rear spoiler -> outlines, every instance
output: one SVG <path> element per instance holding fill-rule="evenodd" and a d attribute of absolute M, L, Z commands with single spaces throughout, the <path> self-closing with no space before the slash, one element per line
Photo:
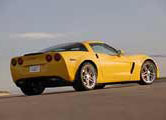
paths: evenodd
<path fill-rule="evenodd" d="M 32 53 L 24 54 L 24 56 L 30 56 L 43 54 L 43 52 L 39 52 L 37 53 Z"/>

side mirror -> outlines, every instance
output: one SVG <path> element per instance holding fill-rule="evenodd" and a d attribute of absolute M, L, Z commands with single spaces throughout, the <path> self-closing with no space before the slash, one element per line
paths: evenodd
<path fill-rule="evenodd" d="M 125 53 L 125 51 L 123 50 L 121 50 L 121 54 L 124 55 Z"/>
<path fill-rule="evenodd" d="M 119 56 L 124 55 L 125 54 L 124 50 L 119 50 L 117 51 L 118 55 Z"/>

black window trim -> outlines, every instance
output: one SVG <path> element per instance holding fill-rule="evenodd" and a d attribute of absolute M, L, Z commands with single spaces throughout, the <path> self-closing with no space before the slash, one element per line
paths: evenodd
<path fill-rule="evenodd" d="M 87 49 L 87 47 L 82 43 L 81 42 L 73 42 L 73 43 L 71 43 L 71 45 L 80 45 L 84 47 L 85 50 L 74 50 L 72 51 L 72 50 L 64 50 L 64 51 L 59 51 L 59 52 L 78 52 L 78 51 L 81 51 L 81 52 L 89 52 L 89 50 Z M 43 49 L 43 50 L 40 51 L 45 51 L 45 52 L 57 52 L 52 50 L 52 51 L 51 50 L 49 51 L 49 50 L 45 50 L 50 48 Z M 54 46 L 52 46 L 53 48 Z M 51 47 L 50 47 L 51 48 Z"/>

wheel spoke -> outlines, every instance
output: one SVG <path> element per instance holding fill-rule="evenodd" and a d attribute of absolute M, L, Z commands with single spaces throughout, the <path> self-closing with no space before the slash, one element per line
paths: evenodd
<path fill-rule="evenodd" d="M 148 71 L 148 67 L 146 65 L 144 68 L 145 71 Z"/>
<path fill-rule="evenodd" d="M 147 81 L 151 81 L 151 79 L 149 75 L 147 75 Z"/>
<path fill-rule="evenodd" d="M 90 80 L 88 79 L 86 80 L 87 86 L 90 86 Z"/>
<path fill-rule="evenodd" d="M 151 74 L 150 72 L 151 76 L 157 75 L 156 74 L 151 72 Z"/>
<path fill-rule="evenodd" d="M 89 80 L 91 83 L 94 83 L 94 78 L 92 77 L 90 77 Z"/>
<path fill-rule="evenodd" d="M 141 74 L 143 75 L 141 76 L 145 76 L 143 77 L 147 76 L 147 72 L 145 72 Z"/>

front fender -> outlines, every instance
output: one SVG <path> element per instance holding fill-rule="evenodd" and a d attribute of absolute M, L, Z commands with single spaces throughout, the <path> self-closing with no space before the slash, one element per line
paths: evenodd
<path fill-rule="evenodd" d="M 132 80 L 140 80 L 140 74 L 142 66 L 145 62 L 149 60 L 150 61 L 151 61 L 156 65 L 157 71 L 157 78 L 159 78 L 160 74 L 158 65 L 156 61 L 152 58 L 148 56 L 144 55 L 137 55 L 133 57 L 132 60 L 132 61 L 136 63 L 135 69 L 131 77 Z"/>

